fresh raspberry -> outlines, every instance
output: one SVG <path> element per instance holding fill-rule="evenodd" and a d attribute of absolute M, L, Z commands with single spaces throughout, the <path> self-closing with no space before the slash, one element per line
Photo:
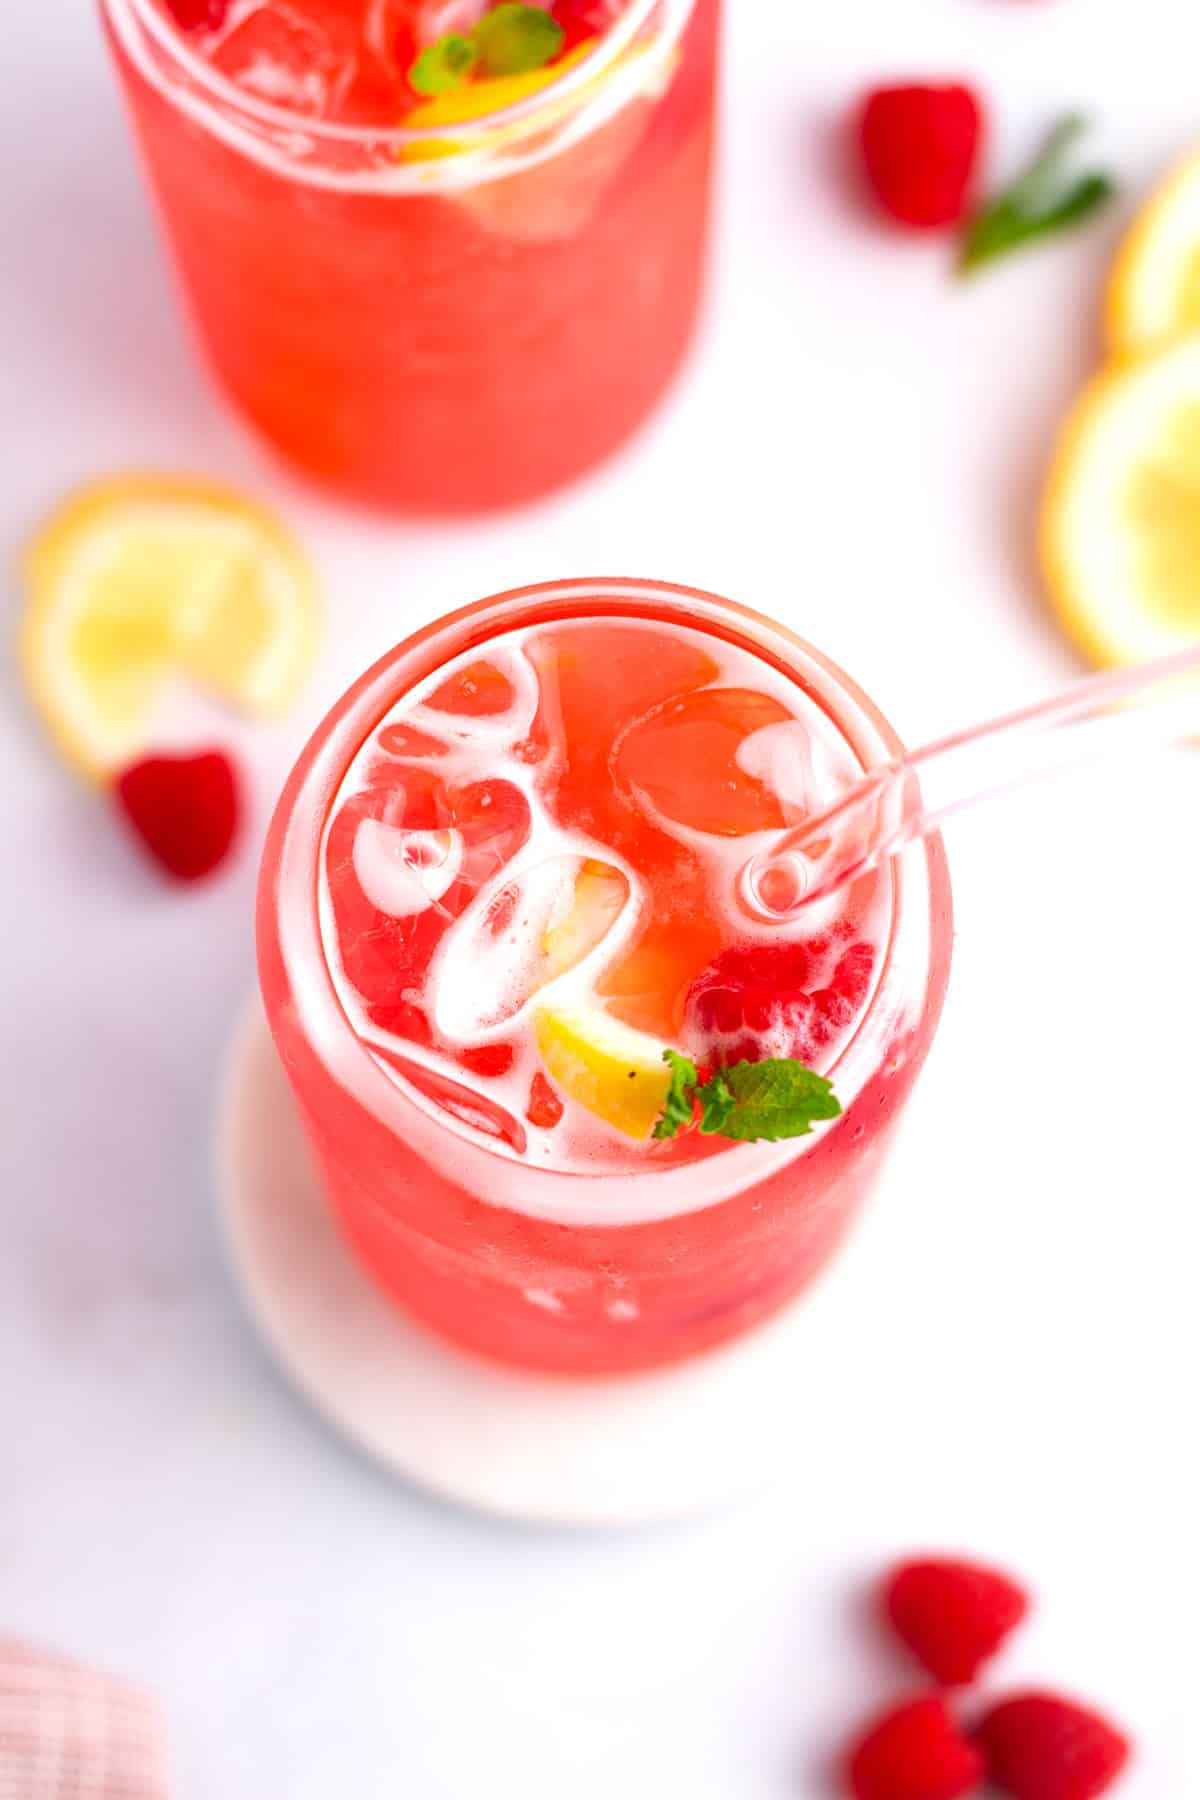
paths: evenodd
<path fill-rule="evenodd" d="M 1105 1792 L 1125 1767 L 1132 1750 L 1128 1738 L 1109 1721 L 1067 1699 L 1047 1692 L 1029 1691 L 1011 1697 L 988 1710 L 973 1734 L 985 1757 L 990 1781 L 1017 1800 L 1091 1800 Z"/>
<path fill-rule="evenodd" d="M 983 129 L 981 105 L 969 87 L 956 85 L 900 85 L 876 89 L 866 96 L 859 115 L 859 140 L 869 182 L 882 209 L 901 224 L 922 230 L 950 226 L 966 213 Z"/>
<path fill-rule="evenodd" d="M 117 804 L 150 853 L 171 876 L 185 882 L 201 879 L 215 870 L 226 858 L 236 834 L 240 810 L 237 776 L 229 757 L 219 750 L 192 755 L 147 757 L 122 771 L 115 784 Z"/>
<path fill-rule="evenodd" d="M 168 10 L 181 29 L 187 31 L 216 31 L 224 24 L 231 0 L 165 0 Z"/>
<path fill-rule="evenodd" d="M 858 1800 L 957 1800 L 975 1791 L 983 1778 L 984 1762 L 978 1750 L 958 1729 L 944 1701 L 935 1695 L 906 1702 L 878 1718 L 849 1751 L 845 1772 L 848 1791 Z"/>
<path fill-rule="evenodd" d="M 1029 1610 L 1028 1595 L 1009 1577 L 992 1569 L 949 1558 L 924 1558 L 899 1564 L 886 1578 L 880 1597 L 883 1613 L 906 1647 L 942 1685 L 969 1683 Z"/>
<path fill-rule="evenodd" d="M 736 945 L 723 952 L 694 980 L 686 1004 L 686 1040 L 690 1051 L 716 1067 L 771 1058 L 794 1058 L 810 1066 L 853 1021 L 867 997 L 875 952 L 862 941 L 845 946 L 845 939 L 830 934 L 806 943 Z"/>

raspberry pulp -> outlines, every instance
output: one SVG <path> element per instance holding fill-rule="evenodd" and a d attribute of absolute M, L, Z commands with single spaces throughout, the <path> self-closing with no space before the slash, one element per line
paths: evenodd
<path fill-rule="evenodd" d="M 813 1067 L 853 1022 L 868 996 L 875 955 L 870 944 L 830 934 L 804 943 L 736 945 L 720 954 L 694 982 L 687 998 L 685 1034 L 689 1051 L 716 1067 L 771 1058 L 793 1058 Z"/>

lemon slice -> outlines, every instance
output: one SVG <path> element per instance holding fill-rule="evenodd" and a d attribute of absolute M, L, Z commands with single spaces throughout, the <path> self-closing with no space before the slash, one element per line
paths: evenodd
<path fill-rule="evenodd" d="M 65 756 L 84 773 L 101 781 L 139 753 L 162 683 L 172 675 L 191 678 L 231 704 L 268 715 L 286 708 L 311 664 L 318 636 L 315 576 L 294 540 L 272 515 L 227 490 L 199 482 L 137 474 L 99 483 L 77 492 L 44 524 L 27 552 L 28 597 L 20 644 L 28 689 Z"/>
<path fill-rule="evenodd" d="M 617 1020 L 590 1002 L 545 1004 L 534 1013 L 535 1040 L 547 1070 L 558 1085 L 578 1103 L 628 1137 L 647 1140 L 664 1107 L 670 1084 L 670 1072 L 662 1057 L 666 1044 Z"/>
<path fill-rule="evenodd" d="M 1063 625 L 1089 656 L 1101 664 L 1120 663 L 1168 653 L 1200 637 L 1200 337 L 1181 340 L 1146 358 L 1112 365 L 1086 388 L 1062 432 L 1045 496 L 1040 535 L 1041 562 L 1052 603 Z"/>
<path fill-rule="evenodd" d="M 1151 197 L 1127 234 L 1114 263 L 1105 301 L 1105 332 L 1110 349 L 1119 354 L 1138 353 L 1169 338 L 1200 329 L 1200 155 L 1195 155 L 1178 168 Z"/>

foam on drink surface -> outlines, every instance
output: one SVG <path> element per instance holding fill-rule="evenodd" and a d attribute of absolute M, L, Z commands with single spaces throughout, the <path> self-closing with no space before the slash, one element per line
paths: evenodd
<path fill-rule="evenodd" d="M 686 990 L 714 955 L 736 944 L 804 942 L 832 965 L 850 937 L 877 947 L 887 932 L 890 890 L 886 878 L 872 877 L 783 932 L 748 916 L 737 900 L 738 876 L 750 856 L 843 790 L 859 774 L 858 761 L 824 710 L 798 684 L 742 648 L 696 630 L 624 619 L 550 624 L 503 635 L 451 663 L 397 701 L 348 768 L 327 825 L 321 855 L 320 895 L 326 956 L 342 1004 L 357 1036 L 391 1077 L 476 1140 L 543 1167 L 596 1172 L 712 1156 L 722 1144 L 690 1134 L 668 1143 L 633 1143 L 565 1094 L 554 1106 L 530 1021 L 539 1002 L 583 1002 L 680 1047 Z M 853 1017 L 832 1039 L 822 1065 L 828 1067 L 857 1022 Z"/>

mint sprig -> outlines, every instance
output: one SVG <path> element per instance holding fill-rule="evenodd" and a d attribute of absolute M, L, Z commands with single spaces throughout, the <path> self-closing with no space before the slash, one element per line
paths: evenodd
<path fill-rule="evenodd" d="M 409 83 L 417 93 L 432 96 L 453 90 L 463 85 L 474 71 L 479 61 L 479 52 L 470 37 L 449 32 L 419 54 L 409 72 Z"/>
<path fill-rule="evenodd" d="M 986 204 L 974 216 L 968 225 L 959 259 L 960 272 L 967 273 L 1031 243 L 1072 228 L 1086 220 L 1116 192 L 1113 180 L 1104 172 L 1094 171 L 1066 180 L 1063 167 L 1068 150 L 1084 131 L 1087 123 L 1079 114 L 1065 116 L 1053 129 L 1039 154 L 1017 180 Z"/>
<path fill-rule="evenodd" d="M 746 1142 L 762 1140 L 771 1142 L 808 1134 L 815 1122 L 837 1118 L 842 1110 L 829 1081 L 794 1059 L 772 1059 L 761 1062 L 740 1062 L 720 1071 L 696 1092 L 702 1109 L 700 1132 Z"/>
<path fill-rule="evenodd" d="M 660 1140 L 671 1139 L 692 1122 L 697 1103 L 700 1109 L 699 1131 L 740 1142 L 775 1141 L 807 1135 L 815 1123 L 838 1118 L 842 1110 L 829 1081 L 794 1059 L 770 1059 L 759 1062 L 740 1062 L 718 1071 L 702 1084 L 693 1061 L 669 1048 L 663 1053 L 671 1071 L 671 1085 L 653 1135 Z"/>
<path fill-rule="evenodd" d="M 468 34 L 448 33 L 422 51 L 410 68 L 408 79 L 416 93 L 435 95 L 461 88 L 472 76 L 502 77 L 537 70 L 556 59 L 564 42 L 563 28 L 544 7 L 505 0 L 488 11 Z"/>
<path fill-rule="evenodd" d="M 482 17 L 474 28 L 472 39 L 478 48 L 481 71 L 490 76 L 515 75 L 540 68 L 553 61 L 561 50 L 564 40 L 563 28 L 544 7 L 505 0 Z"/>
<path fill-rule="evenodd" d="M 664 1104 L 663 1112 L 655 1126 L 654 1136 L 661 1140 L 672 1138 L 691 1123 L 695 1108 L 695 1094 L 699 1084 L 699 1073 L 694 1063 L 683 1054 L 668 1048 L 663 1052 L 663 1060 L 668 1063 L 671 1073 L 671 1083 Z"/>

